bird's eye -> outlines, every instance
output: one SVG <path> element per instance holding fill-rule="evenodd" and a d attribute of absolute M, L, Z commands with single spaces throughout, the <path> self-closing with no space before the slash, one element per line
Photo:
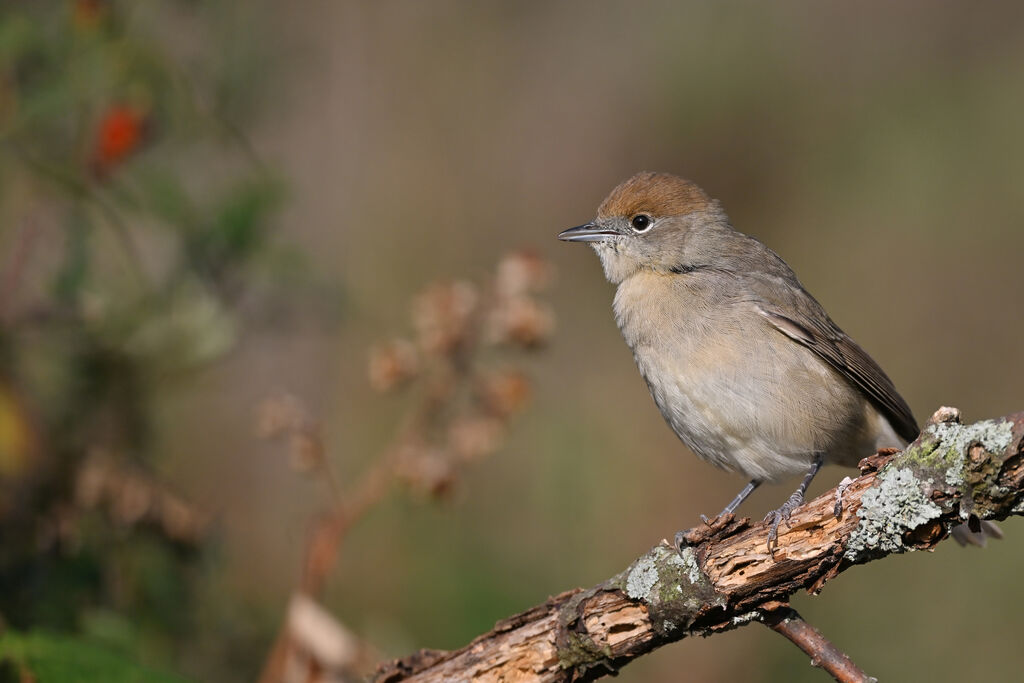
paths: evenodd
<path fill-rule="evenodd" d="M 643 232 L 649 229 L 653 223 L 651 217 L 645 214 L 638 214 L 631 219 L 631 224 L 635 232 Z"/>

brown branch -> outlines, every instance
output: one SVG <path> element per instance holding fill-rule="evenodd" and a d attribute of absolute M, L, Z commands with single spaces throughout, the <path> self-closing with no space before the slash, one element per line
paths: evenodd
<path fill-rule="evenodd" d="M 909 550 L 933 548 L 964 520 L 1001 519 L 1024 512 L 1024 413 L 963 426 L 955 409 L 941 409 L 916 441 L 897 455 L 869 457 L 862 464 L 862 474 L 844 490 L 840 517 L 835 515 L 836 491 L 828 492 L 795 511 L 789 527 L 782 526 L 774 555 L 767 553 L 767 526 L 725 518 L 687 532 L 688 545 L 680 555 L 664 540 L 612 579 L 589 589 L 575 589 L 503 621 L 465 647 L 451 652 L 425 650 L 379 666 L 375 678 L 377 682 L 470 680 L 479 681 L 517 680 L 572 681 L 596 679 L 663 645 L 694 635 L 708 635 L 764 619 L 801 588 L 816 594 L 828 580 L 853 566 Z M 818 644 L 812 656 L 824 661 L 825 655 Z"/>
<path fill-rule="evenodd" d="M 850 660 L 850 658 L 822 635 L 819 631 L 806 622 L 795 610 L 788 606 L 783 606 L 778 609 L 764 613 L 763 621 L 768 627 L 784 636 L 791 641 L 805 653 L 811 657 L 811 664 L 822 668 L 841 683 L 877 683 L 877 678 L 870 677 Z"/>

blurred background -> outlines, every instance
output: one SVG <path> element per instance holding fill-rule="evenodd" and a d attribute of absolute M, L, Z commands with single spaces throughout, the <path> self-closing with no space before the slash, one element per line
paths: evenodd
<path fill-rule="evenodd" d="M 543 2 L 140 2 L 7 0 L 0 8 L 0 614 L 8 675 L 54 671 L 75 652 L 109 680 L 123 679 L 248 681 L 290 665 L 281 626 L 310 618 L 340 643 L 339 666 L 355 671 L 421 647 L 455 649 L 502 618 L 562 591 L 607 579 L 656 542 L 720 509 L 744 483 L 695 459 L 663 423 L 611 318 L 612 293 L 591 250 L 555 241 L 558 231 L 586 221 L 612 186 L 639 170 L 669 171 L 693 179 L 724 204 L 735 225 L 778 250 L 839 324 L 880 361 L 922 421 L 942 404 L 958 406 L 968 421 L 1024 410 L 1020 256 L 1024 247 L 1024 5 L 908 2 L 807 7 L 804 3 Z M 948 545 L 852 570 L 793 604 L 866 670 L 886 680 L 1019 680 L 1024 524 L 1005 521 L 1006 539 L 979 552 Z M 705 640 L 683 640 L 625 668 L 622 681 L 822 681 L 805 656 L 766 629 L 753 626 Z M 789 495 L 790 485 L 760 489 L 741 511 L 756 517 Z M 822 491 L 850 472 L 826 470 L 813 491 Z M 299 587 L 316 598 L 313 605 L 295 603 Z"/>

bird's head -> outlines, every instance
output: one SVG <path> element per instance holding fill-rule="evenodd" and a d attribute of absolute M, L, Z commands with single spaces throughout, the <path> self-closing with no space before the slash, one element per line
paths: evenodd
<path fill-rule="evenodd" d="M 590 242 L 600 258 L 607 278 L 616 285 L 635 273 L 645 270 L 669 273 L 692 258 L 694 235 L 717 228 L 729 229 L 727 219 L 718 202 L 710 198 L 695 183 L 670 174 L 645 172 L 636 175 L 617 186 L 600 205 L 595 219 L 588 223 L 562 232 L 557 237 L 563 241 Z"/>

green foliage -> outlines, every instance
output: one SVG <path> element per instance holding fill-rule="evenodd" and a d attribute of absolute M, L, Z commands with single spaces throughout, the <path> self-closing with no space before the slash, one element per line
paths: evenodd
<path fill-rule="evenodd" d="M 231 264 L 248 258 L 259 251 L 264 244 L 268 225 L 268 219 L 279 206 L 283 198 L 283 192 L 279 184 L 269 178 L 259 178 L 249 182 L 233 187 L 203 214 L 212 216 L 207 225 L 202 223 L 185 240 L 186 259 L 189 263 L 202 264 L 210 277 L 217 278 L 223 276 L 224 272 Z"/>
<path fill-rule="evenodd" d="M 275 173 L 256 160 L 239 127 L 259 102 L 245 76 L 257 68 L 240 52 L 221 57 L 216 39 L 218 6 L 185 15 L 173 0 L 150 3 L 78 0 L 0 4 L 0 403 L 0 622 L 34 634 L 40 628 L 88 635 L 91 640 L 158 659 L 169 659 L 195 631 L 194 583 L 205 547 L 200 514 L 154 476 L 152 427 L 155 398 L 168 374 L 208 367 L 232 351 L 247 321 L 235 305 L 244 295 L 248 311 L 260 311 L 253 283 L 265 292 L 281 258 L 273 223 L 286 194 Z M 39 635 L 7 636 L 0 644 L 39 680 L 166 680 L 76 640 Z M 201 69 L 191 67 L 178 50 L 182 33 L 200 34 Z"/>
<path fill-rule="evenodd" d="M 42 632 L 19 634 L 8 632 L 0 637 L 0 680 L 25 680 L 29 677 L 38 683 L 182 683 L 188 679 L 141 666 L 127 656 L 93 644 L 85 640 Z"/>

